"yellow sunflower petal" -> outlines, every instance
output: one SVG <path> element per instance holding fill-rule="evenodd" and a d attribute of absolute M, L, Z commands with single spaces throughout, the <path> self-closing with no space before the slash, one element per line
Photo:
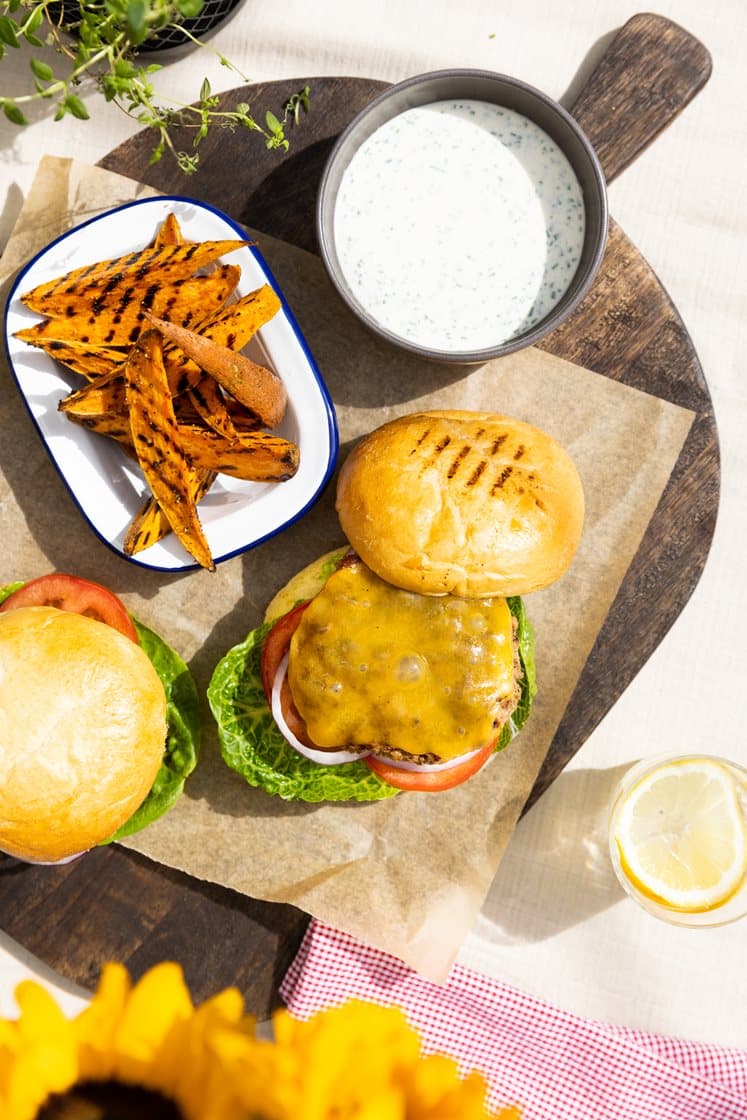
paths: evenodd
<path fill-rule="evenodd" d="M 90 1004 L 73 1020 L 73 1030 L 78 1043 L 80 1079 L 109 1079 L 114 1076 L 115 1064 L 114 1037 L 123 1015 L 132 986 L 127 970 L 121 964 L 109 963 L 104 966 L 97 989 Z"/>
<path fill-rule="evenodd" d="M 49 1037 L 60 1031 L 69 1032 L 69 1022 L 51 994 L 44 988 L 33 980 L 21 981 L 15 991 L 15 999 L 20 1011 L 19 1028 L 23 1038 L 30 1040 Z"/>
<path fill-rule="evenodd" d="M 305 1023 L 294 1020 L 284 1011 L 274 1017 L 276 1045 L 288 1062 L 283 1081 L 286 1097 L 293 1091 L 296 1101 L 277 1113 L 282 1119 L 302 1114 L 305 1120 L 395 1120 L 487 1120 L 487 1082 L 478 1072 L 462 1078 L 455 1060 L 441 1055 L 422 1057 L 420 1039 L 401 1010 L 351 1002 L 339 1008 L 323 1012 Z M 503 1120 L 512 1120 L 513 1113 L 507 1111 Z"/>
<path fill-rule="evenodd" d="M 12 1032 L 4 1031 L 6 1045 L 15 1052 L 4 1073 L 3 1082 L 4 1106 L 2 1114 L 4 1120 L 33 1120 L 42 1104 L 52 1093 L 65 1091 L 76 1081 L 78 1072 L 77 1050 L 70 1023 L 48 992 L 34 981 L 24 981 L 17 988 L 15 994 L 20 1014 L 14 1026 L 15 1040 L 12 1039 Z"/>
<path fill-rule="evenodd" d="M 244 1015 L 244 1001 L 237 989 L 226 989 L 199 1007 L 192 1016 L 176 1025 L 170 1034 L 161 1057 L 162 1068 L 172 1072 L 172 1080 L 163 1086 L 181 1107 L 187 1117 L 197 1116 L 202 1120 L 234 1115 L 229 1109 L 229 1101 L 236 1105 L 236 1070 L 248 1047 L 254 1044 L 254 1019 Z"/>
<path fill-rule="evenodd" d="M 114 1075 L 126 1081 L 167 1092 L 179 1073 L 174 1067 L 174 1056 L 162 1062 L 162 1056 L 166 1051 L 170 1033 L 193 1014 L 193 1006 L 180 966 L 172 962 L 167 962 L 154 967 L 139 980 L 131 991 L 114 1036 Z"/>
<path fill-rule="evenodd" d="M 424 1059 L 410 1071 L 408 1090 L 409 1107 L 413 1115 L 420 1117 L 424 1120 L 483 1120 L 487 1115 L 487 1084 L 482 1075 L 474 1072 L 463 1078 L 459 1075 L 457 1064 L 449 1058 L 439 1055 L 433 1055 Z"/>
<path fill-rule="evenodd" d="M 298 1074 L 298 1064 L 294 1055 L 269 1042 L 257 1041 L 255 1046 L 248 1048 L 241 1060 L 238 1086 L 241 1103 L 249 1116 L 260 1116 L 265 1120 L 295 1120 L 305 1114 Z"/>
<path fill-rule="evenodd" d="M 333 1116 L 345 1120 L 367 1120 L 372 1117 L 388 1120 L 403 1120 L 411 1115 L 407 1110 L 408 1092 L 408 1071 L 417 1067 L 420 1060 L 420 1047 L 417 1035 L 409 1027 L 401 1010 L 350 1002 L 342 1007 L 322 1013 L 303 1023 L 293 1020 L 284 1012 L 276 1016 L 274 1022 L 277 1044 L 290 1060 L 292 1066 L 287 1082 L 295 1086 L 298 1102 L 303 1104 L 303 1116 L 309 1120 L 327 1120 Z"/>

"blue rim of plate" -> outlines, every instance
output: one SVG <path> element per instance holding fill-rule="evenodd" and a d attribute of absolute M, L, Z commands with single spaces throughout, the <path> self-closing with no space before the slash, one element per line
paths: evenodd
<path fill-rule="evenodd" d="M 167 203 L 177 203 L 196 207 L 212 214 L 224 222 L 243 240 L 246 236 L 247 230 L 218 208 L 189 196 L 169 194 L 133 200 L 105 211 L 72 227 L 45 245 L 19 271 L 8 294 L 3 312 L 3 339 L 7 361 L 24 405 L 45 450 L 83 519 L 97 538 L 119 557 L 130 563 L 150 570 L 176 574 L 203 569 L 196 561 L 171 566 L 146 562 L 137 555 L 128 556 L 95 526 L 83 508 L 72 486 L 52 451 L 45 435 L 31 409 L 30 404 L 17 376 L 11 351 L 8 330 L 9 310 L 25 277 L 40 258 L 56 246 L 81 230 L 107 217 L 136 207 Z M 318 500 L 335 469 L 339 452 L 339 431 L 334 404 L 311 351 L 284 294 L 260 250 L 253 244 L 245 246 L 280 299 L 282 310 L 315 380 L 326 417 L 329 450 L 326 468 L 313 493 L 299 509 L 275 528 L 248 543 L 213 558 L 215 566 L 251 550 L 298 522 Z"/>

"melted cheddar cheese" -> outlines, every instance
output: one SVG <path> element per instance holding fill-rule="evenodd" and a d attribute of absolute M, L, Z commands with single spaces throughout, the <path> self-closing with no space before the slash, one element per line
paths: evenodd
<path fill-rule="evenodd" d="M 305 720 L 312 740 L 321 747 L 338 747 L 350 744 L 378 744 L 417 755 L 431 753 L 448 760 L 485 744 L 495 737 L 494 722 L 498 703 L 514 692 L 512 621 L 507 602 L 501 598 L 477 600 L 445 596 L 424 596 L 392 587 L 361 563 L 339 568 L 308 606 L 291 641 L 288 678 L 295 704 Z"/>

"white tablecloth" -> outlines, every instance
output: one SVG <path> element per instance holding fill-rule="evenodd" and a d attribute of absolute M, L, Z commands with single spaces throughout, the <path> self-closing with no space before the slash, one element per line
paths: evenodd
<path fill-rule="evenodd" d="M 742 0 L 705 5 L 697 0 L 662 0 L 657 9 L 698 35 L 714 56 L 713 79 L 677 120 L 610 188 L 610 211 L 652 265 L 673 298 L 694 340 L 714 402 L 721 441 L 722 493 L 718 524 L 706 570 L 690 601 L 657 651 L 563 774 L 517 828 L 484 908 L 459 960 L 582 1014 L 717 1043 L 747 1046 L 747 971 L 742 964 L 747 922 L 702 932 L 665 925 L 639 911 L 614 885 L 601 841 L 601 819 L 614 778 L 631 761 L 647 754 L 703 749 L 746 763 L 747 590 L 743 552 L 747 539 L 747 393 L 742 365 L 747 348 L 747 268 L 746 237 L 747 123 L 743 103 L 747 12 Z M 252 81 L 343 73 L 392 80 L 443 66 L 484 67 L 516 75 L 566 102 L 610 35 L 638 9 L 626 0 L 595 0 L 562 6 L 550 0 L 466 0 L 458 5 L 449 0 L 314 0 L 247 0 L 235 18 L 211 41 Z M 0 247 L 6 242 L 41 153 L 52 153 L 94 162 L 136 129 L 133 123 L 99 98 L 87 97 L 92 120 L 53 122 L 46 106 L 24 131 L 0 121 L 0 175 L 5 189 L 0 224 Z M 193 101 L 206 74 L 215 90 L 241 84 L 241 79 L 202 53 L 171 62 L 156 81 L 162 91 Z M 72 1009 L 82 996 L 0 936 L 0 1013 L 11 1014 L 13 981 L 24 975 L 40 975 Z M 28 54 L 21 50 L 1 63 L 3 95 L 29 86 Z"/>

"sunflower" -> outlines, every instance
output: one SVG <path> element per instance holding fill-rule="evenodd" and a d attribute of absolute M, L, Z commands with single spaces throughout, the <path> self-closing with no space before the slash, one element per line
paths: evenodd
<path fill-rule="evenodd" d="M 233 1072 L 239 1056 L 264 1045 L 254 1038 L 254 1021 L 244 1015 L 242 996 L 236 989 L 227 989 L 198 1007 L 193 1007 L 180 967 L 172 962 L 153 967 L 134 987 L 122 965 L 106 964 L 93 1000 L 74 1020 L 67 1019 L 47 991 L 32 981 L 23 982 L 15 991 L 20 1014 L 16 1021 L 0 1021 L 0 1115 L 5 1120 L 117 1120 L 142 1115 L 157 1120 L 234 1120 L 242 1115 Z"/>
<path fill-rule="evenodd" d="M 487 1107 L 487 1083 L 476 1071 L 462 1078 L 456 1062 L 442 1055 L 422 1056 L 419 1035 L 410 1027 L 402 1010 L 351 1000 L 340 1007 L 318 1013 L 307 1022 L 298 1021 L 282 1010 L 273 1018 L 274 1044 L 271 1065 L 255 1068 L 256 1052 L 251 1055 L 240 1080 L 240 1093 L 250 1115 L 265 1120 L 487 1120 L 519 1120 L 520 1112 L 513 1106 L 492 1114 Z"/>
<path fill-rule="evenodd" d="M 353 1001 L 300 1023 L 283 1010 L 275 1014 L 273 1041 L 256 1038 L 254 1018 L 245 1015 L 242 995 L 231 987 L 195 1008 L 178 965 L 166 962 L 152 969 L 133 985 L 126 970 L 118 964 L 106 964 L 92 1002 L 76 1017 L 68 1020 L 46 989 L 29 980 L 15 990 L 20 1013 L 16 1020 L 0 1020 L 0 1117 L 4 1120 L 210 1120 L 487 1120 L 518 1120 L 519 1113 L 513 1107 L 492 1115 L 486 1107 L 487 1085 L 479 1073 L 462 1077 L 455 1062 L 441 1055 L 421 1056 L 420 1041 L 400 1010 Z"/>

